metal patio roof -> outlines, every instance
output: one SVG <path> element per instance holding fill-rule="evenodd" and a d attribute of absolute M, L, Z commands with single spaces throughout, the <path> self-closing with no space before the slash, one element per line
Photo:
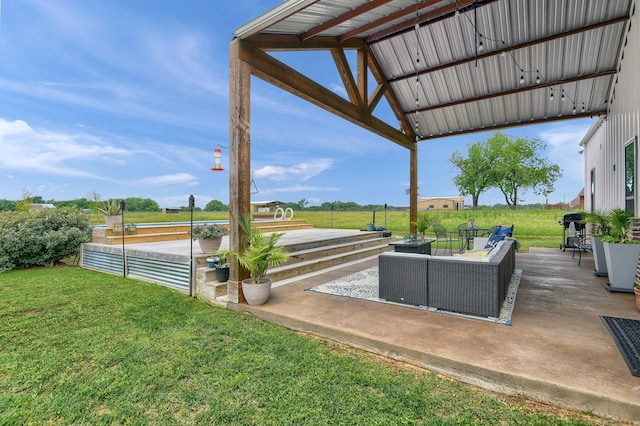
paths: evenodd
<path fill-rule="evenodd" d="M 630 16 L 634 13 L 631 0 L 417 0 L 287 0 L 275 8 L 236 30 L 235 38 L 265 52 L 282 50 L 331 49 L 353 105 L 371 105 L 371 113 L 383 95 L 401 123 L 405 140 L 396 137 L 395 142 L 409 147 L 409 142 L 465 133 L 577 117 L 604 115 L 615 94 L 616 74 L 621 63 Z M 376 78 L 371 90 L 362 82 L 363 70 L 352 72 L 340 52 L 349 49 L 362 49 L 366 72 Z M 365 117 L 351 120 L 369 123 Z M 369 99 L 359 103 L 358 95 Z M 396 129 L 398 123 L 385 123 Z M 344 113 L 354 119 L 356 113 Z M 283 88 L 295 85 L 287 82 Z"/>

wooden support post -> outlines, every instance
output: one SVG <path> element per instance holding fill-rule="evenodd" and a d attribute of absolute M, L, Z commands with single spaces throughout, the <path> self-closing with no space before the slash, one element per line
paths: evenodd
<path fill-rule="evenodd" d="M 417 142 L 411 150 L 410 148 L 410 219 L 410 233 L 415 234 L 417 229 L 413 223 L 417 221 L 418 193 L 418 155 Z"/>
<path fill-rule="evenodd" d="M 240 51 L 242 47 L 242 42 L 235 38 L 230 45 L 230 106 L 229 117 L 230 121 L 229 188 L 230 229 L 229 240 L 229 247 L 231 251 L 242 251 L 245 247 L 245 241 L 244 234 L 239 226 L 238 217 L 242 214 L 250 214 L 251 171 L 250 150 L 250 66 L 240 59 Z M 230 274 L 227 286 L 228 301 L 234 303 L 240 303 L 245 300 L 242 292 L 241 281 L 249 277 L 249 273 L 242 267 L 235 258 L 230 257 Z"/>

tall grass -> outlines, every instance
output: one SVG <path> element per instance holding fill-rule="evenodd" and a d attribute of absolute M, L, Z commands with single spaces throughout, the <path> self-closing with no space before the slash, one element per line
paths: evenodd
<path fill-rule="evenodd" d="M 563 228 L 559 223 L 566 211 L 558 210 L 483 210 L 477 211 L 466 210 L 462 211 L 439 211 L 419 212 L 420 215 L 426 214 L 436 219 L 449 230 L 453 230 L 459 225 L 473 219 L 478 227 L 490 228 L 499 224 L 514 225 L 514 236 L 521 244 L 520 252 L 526 252 L 531 247 L 559 247 L 562 241 L 562 234 Z M 315 212 L 300 210 L 295 212 L 294 219 L 303 219 L 318 228 L 355 229 L 364 229 L 367 223 L 373 222 L 373 212 Z M 384 227 L 392 231 L 393 235 L 398 236 L 408 235 L 410 224 L 408 211 L 378 211 L 375 215 L 375 224 L 379 227 Z M 176 214 L 125 212 L 125 222 L 129 223 L 162 222 L 187 222 L 191 219 L 189 212 L 181 212 Z M 228 220 L 228 213 L 196 211 L 194 215 L 194 220 Z M 103 223 L 101 217 L 93 216 L 93 223 Z M 433 236 L 431 231 L 426 234 Z"/>

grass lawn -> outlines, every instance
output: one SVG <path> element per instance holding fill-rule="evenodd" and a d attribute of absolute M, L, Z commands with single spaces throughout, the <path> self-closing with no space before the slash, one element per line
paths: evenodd
<path fill-rule="evenodd" d="M 214 307 L 162 286 L 70 267 L 14 271 L 0 274 L 0 425 L 43 424 L 320 424 L 332 425 L 461 424 L 608 424 L 604 420 L 582 413 L 569 411 L 516 398 L 503 397 L 444 379 L 434 374 L 265 323 L 250 316 Z"/>

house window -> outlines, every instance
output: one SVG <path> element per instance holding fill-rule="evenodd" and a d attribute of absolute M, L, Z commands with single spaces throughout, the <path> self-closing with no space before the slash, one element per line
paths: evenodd
<path fill-rule="evenodd" d="M 443 204 L 443 208 L 445 209 L 449 208 L 448 204 Z"/>
<path fill-rule="evenodd" d="M 636 196 L 635 191 L 636 161 L 636 138 L 634 137 L 625 144 L 625 180 L 624 178 L 625 186 L 625 209 L 635 215 L 635 200 Z"/>
<path fill-rule="evenodd" d="M 430 204 L 428 208 L 430 209 L 434 209 L 435 207 L 435 205 L 434 204 Z"/>
<path fill-rule="evenodd" d="M 595 211 L 595 168 L 592 168 L 590 172 L 590 200 L 591 212 Z"/>

